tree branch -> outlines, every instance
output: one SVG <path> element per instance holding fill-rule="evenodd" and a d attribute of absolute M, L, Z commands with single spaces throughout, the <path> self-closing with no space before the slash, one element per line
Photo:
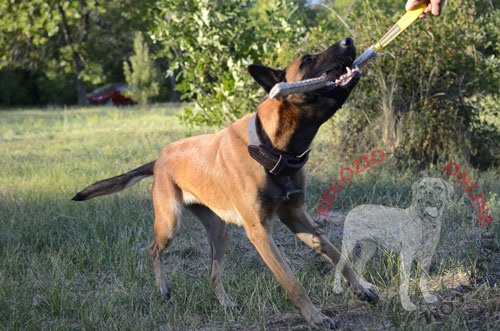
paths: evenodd
<path fill-rule="evenodd" d="M 352 30 L 345 20 L 333 9 L 320 2 L 318 2 L 313 5 L 315 6 L 320 6 L 332 12 L 341 22 L 346 28 L 349 32 L 350 35 L 355 36 L 356 34 L 354 30 Z"/>

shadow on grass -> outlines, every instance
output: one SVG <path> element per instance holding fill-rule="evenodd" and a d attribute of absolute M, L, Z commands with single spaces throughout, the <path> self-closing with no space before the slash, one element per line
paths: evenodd
<path fill-rule="evenodd" d="M 246 308 L 242 314 L 226 314 L 217 301 L 208 279 L 209 250 L 203 227 L 187 213 L 182 221 L 181 230 L 166 254 L 165 262 L 173 289 L 173 299 L 163 304 L 157 296 L 152 273 L 148 246 L 152 239 L 153 216 L 149 181 L 144 181 L 135 188 L 113 196 L 97 198 L 83 203 L 69 202 L 73 192 L 63 193 L 40 192 L 25 196 L 8 196 L 1 202 L 0 245 L 1 260 L 0 317 L 4 329 L 153 329 L 176 330 L 198 329 L 203 330 L 308 330 L 309 326 L 293 309 L 289 300 L 244 235 L 243 229 L 231 226 L 224 281 L 228 293 Z M 350 293 L 334 295 L 331 288 L 332 268 L 301 243 L 284 227 L 277 223 L 275 230 L 276 241 L 314 302 L 328 314 L 341 321 L 345 330 L 380 329 L 430 330 L 436 327 L 454 330 L 467 323 L 472 330 L 490 329 L 499 322 L 499 291 L 494 282 L 487 283 L 480 276 L 480 265 L 496 273 L 490 266 L 499 265 L 498 258 L 485 265 L 479 257 L 495 258 L 495 253 L 482 251 L 481 240 L 472 229 L 467 214 L 470 210 L 457 210 L 447 214 L 441 242 L 435 257 L 431 274 L 440 295 L 454 304 L 454 311 L 447 315 L 436 313 L 433 306 L 421 305 L 415 313 L 404 312 L 394 291 L 397 272 L 383 255 L 374 260 L 369 270 L 378 272 L 372 281 L 381 287 L 385 299 L 376 307 L 371 307 L 357 301 Z M 344 211 L 357 204 L 370 202 L 405 207 L 409 202 L 409 184 L 412 179 L 400 176 L 398 186 L 390 174 L 379 172 L 351 180 L 340 196 L 332 219 L 317 219 L 321 227 L 339 248 L 341 235 L 336 227 L 343 222 Z M 322 178 L 312 176 L 309 182 L 309 206 L 313 206 L 327 185 Z M 464 271 L 465 285 L 449 276 Z M 456 284 L 451 287 L 442 285 L 445 281 Z"/>

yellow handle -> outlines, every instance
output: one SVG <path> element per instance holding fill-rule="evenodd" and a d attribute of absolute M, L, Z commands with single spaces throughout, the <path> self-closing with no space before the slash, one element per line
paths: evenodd
<path fill-rule="evenodd" d="M 384 47 L 397 37 L 401 33 L 419 17 L 424 11 L 427 6 L 427 3 L 423 3 L 412 10 L 406 12 L 406 14 L 401 17 L 396 23 L 374 46 L 375 51 L 378 51 Z"/>

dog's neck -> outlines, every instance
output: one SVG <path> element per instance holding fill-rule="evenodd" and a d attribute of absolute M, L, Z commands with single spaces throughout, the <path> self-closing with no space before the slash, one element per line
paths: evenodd
<path fill-rule="evenodd" d="M 303 111 L 296 106 L 284 100 L 272 99 L 267 99 L 258 106 L 257 112 L 265 134 L 264 138 L 269 140 L 264 142 L 271 145 L 275 148 L 289 154 L 298 156 L 307 151 L 321 124 L 317 119 L 309 118 L 307 112 Z"/>

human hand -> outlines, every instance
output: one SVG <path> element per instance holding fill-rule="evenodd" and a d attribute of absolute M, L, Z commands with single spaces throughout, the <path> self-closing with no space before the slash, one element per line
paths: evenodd
<path fill-rule="evenodd" d="M 443 0 L 407 0 L 405 7 L 407 11 L 413 9 L 419 5 L 425 2 L 429 3 L 424 11 L 424 13 L 419 17 L 423 19 L 426 15 L 431 13 L 436 16 L 439 16 L 441 13 Z"/>

